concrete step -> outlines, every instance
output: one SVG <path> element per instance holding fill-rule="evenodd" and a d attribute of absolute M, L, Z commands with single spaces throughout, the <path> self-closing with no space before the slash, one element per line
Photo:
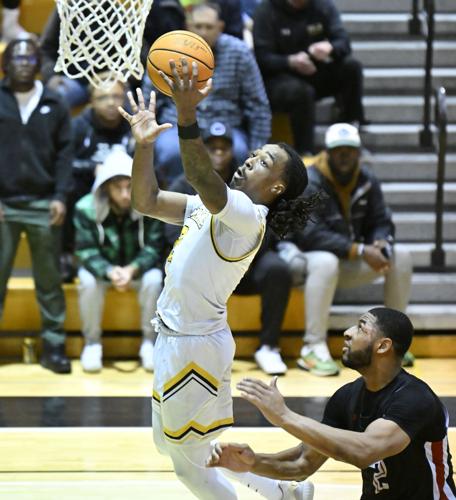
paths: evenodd
<path fill-rule="evenodd" d="M 424 41 L 417 40 L 413 41 L 353 41 L 352 46 L 354 56 L 362 62 L 364 67 L 397 67 L 401 68 L 408 67 L 424 66 L 425 61 L 426 45 Z M 456 43 L 455 41 L 438 41 L 434 41 L 434 67 L 454 67 Z"/>
<path fill-rule="evenodd" d="M 382 182 L 382 188 L 387 205 L 394 206 L 412 206 L 416 207 L 419 206 L 422 210 L 426 207 L 434 208 L 436 197 L 436 183 L 432 182 Z M 444 186 L 444 204 L 454 206 L 456 203 L 456 183 L 452 182 L 447 182 Z"/>
<path fill-rule="evenodd" d="M 426 304 L 433 303 L 439 303 L 452 304 L 456 309 L 456 274 L 448 273 L 414 273 L 412 281 L 411 299 L 410 303 L 422 303 Z M 348 290 L 337 290 L 335 297 L 335 304 L 362 304 L 383 303 L 383 278 L 379 278 L 374 283 Z"/>
<path fill-rule="evenodd" d="M 364 97 L 363 101 L 367 119 L 374 123 L 418 123 L 422 120 L 424 101 L 423 97 L 417 96 L 373 96 L 369 95 Z M 334 112 L 334 100 L 331 98 L 325 98 L 318 103 L 317 108 L 317 115 L 318 123 L 332 123 Z M 449 96 L 447 99 L 448 122 L 456 122 L 456 97 Z"/>
<path fill-rule="evenodd" d="M 422 124 L 374 124 L 364 127 L 362 134 L 362 140 L 365 147 L 373 151 L 387 150 L 394 151 L 408 149 L 420 149 L 419 138 L 419 134 L 422 129 Z M 449 148 L 456 147 L 456 124 L 450 124 L 447 128 L 447 144 Z M 324 134 L 328 127 L 320 125 L 316 127 L 316 143 L 321 147 L 323 146 Z"/>
<path fill-rule="evenodd" d="M 335 4 L 341 12 L 366 12 L 389 13 L 396 12 L 411 13 L 412 0 L 364 0 L 361 2 L 358 0 L 335 0 Z M 436 12 L 442 13 L 447 12 L 456 13 L 456 2 L 453 0 L 436 0 Z"/>
<path fill-rule="evenodd" d="M 408 181 L 412 180 L 419 181 L 435 181 L 437 173 L 437 158 L 436 154 L 418 153 L 391 153 L 383 154 L 379 153 L 369 155 L 366 159 L 377 176 L 383 181 L 399 181 L 404 180 Z M 446 161 L 445 177 L 447 181 L 456 181 L 456 154 L 447 154 Z"/>
<path fill-rule="evenodd" d="M 395 35 L 409 37 L 409 25 L 410 13 L 371 13 L 342 13 L 342 19 L 345 27 L 352 37 L 360 36 L 364 37 L 389 36 Z M 456 14 L 441 14 L 439 13 L 435 15 L 435 29 L 437 36 L 442 35 L 454 35 L 456 32 Z"/>
<path fill-rule="evenodd" d="M 436 330 L 456 330 L 456 304 L 410 304 L 407 309 L 406 313 L 410 318 L 414 326 L 415 330 L 425 330 L 429 329 Z M 361 305 L 354 304 L 350 305 L 333 305 L 331 309 L 330 322 L 329 320 L 330 329 L 339 330 L 344 330 L 357 323 L 359 317 L 369 309 L 378 305 L 379 304 Z"/>
<path fill-rule="evenodd" d="M 429 267 L 431 264 L 431 253 L 435 247 L 434 243 L 427 242 L 425 243 L 401 243 L 411 252 L 414 267 Z M 445 243 L 443 247 L 445 254 L 445 264 L 452 267 L 456 265 L 456 243 Z M 456 290 L 455 295 L 456 297 Z"/>
<path fill-rule="evenodd" d="M 409 67 L 395 68 L 364 68 L 364 89 L 371 94 L 377 93 L 382 95 L 386 92 L 402 95 L 405 94 L 414 94 L 423 92 L 424 80 L 425 73 L 423 67 L 407 68 Z M 456 89 L 456 68 L 434 68 L 432 72 L 433 79 L 432 83 L 433 87 L 442 86 L 446 88 L 448 93 Z"/>
<path fill-rule="evenodd" d="M 431 212 L 420 213 L 408 212 L 393 212 L 393 218 L 396 228 L 396 240 L 402 242 L 430 242 L 434 241 L 435 229 L 435 214 Z M 443 232 L 445 242 L 456 242 L 456 213 L 448 212 L 444 214 L 443 223 L 444 227 Z M 455 290 L 455 298 L 456 296 L 456 288 Z"/>

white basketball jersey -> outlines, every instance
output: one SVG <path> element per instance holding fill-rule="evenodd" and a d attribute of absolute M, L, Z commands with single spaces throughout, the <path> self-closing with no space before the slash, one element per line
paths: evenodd
<path fill-rule="evenodd" d="M 168 328 L 187 335 L 200 335 L 214 333 L 226 327 L 226 303 L 250 265 L 261 243 L 264 233 L 268 210 L 266 206 L 254 204 L 247 195 L 240 191 L 227 188 L 227 204 L 219 214 L 212 215 L 203 204 L 199 196 L 188 196 L 184 223 L 180 237 L 176 241 L 167 261 L 164 288 L 158 300 L 157 312 Z"/>

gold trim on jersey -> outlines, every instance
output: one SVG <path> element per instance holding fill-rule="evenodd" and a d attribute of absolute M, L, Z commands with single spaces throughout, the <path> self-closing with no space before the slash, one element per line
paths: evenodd
<path fill-rule="evenodd" d="M 266 225 L 262 224 L 261 229 L 261 233 L 257 245 L 251 250 L 245 254 L 241 256 L 237 257 L 229 257 L 224 255 L 218 247 L 215 240 L 215 221 L 213 216 L 211 217 L 210 230 L 211 240 L 215 251 L 218 256 L 223 260 L 229 262 L 239 262 L 245 259 L 250 256 L 257 251 L 262 242 L 265 232 L 265 226 Z"/>
<path fill-rule="evenodd" d="M 153 400 L 154 400 L 159 403 L 161 402 L 161 400 L 160 396 L 157 391 L 153 390 L 153 397 L 152 395 Z"/>
<path fill-rule="evenodd" d="M 163 385 L 164 387 L 162 397 L 163 402 L 169 397 L 175 394 L 192 379 L 198 383 L 214 396 L 216 396 L 220 383 L 218 380 L 201 367 L 192 361 L 176 375 Z"/>
<path fill-rule="evenodd" d="M 234 422 L 233 417 L 223 419 L 212 422 L 209 426 L 204 426 L 192 420 L 176 431 L 172 431 L 166 428 L 162 429 L 166 437 L 166 438 L 174 442 L 179 441 L 183 442 L 190 437 L 190 433 L 193 433 L 203 437 L 207 435 L 220 429 L 232 426 Z"/>

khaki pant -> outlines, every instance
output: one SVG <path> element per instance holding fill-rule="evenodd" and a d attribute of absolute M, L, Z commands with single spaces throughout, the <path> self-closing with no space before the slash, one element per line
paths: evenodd
<path fill-rule="evenodd" d="M 352 260 L 342 259 L 327 251 L 313 251 L 311 252 L 300 252 L 305 265 L 291 266 L 294 282 L 298 282 L 305 277 L 305 282 L 303 286 L 305 299 L 306 327 L 304 338 L 305 343 L 310 344 L 326 340 L 330 310 L 336 289 L 346 289 L 353 288 L 370 283 L 383 275 L 373 270 L 363 259 Z M 400 245 L 395 245 L 390 270 L 384 277 L 384 305 L 404 312 L 409 302 L 411 289 L 412 267 L 411 256 L 407 249 Z"/>

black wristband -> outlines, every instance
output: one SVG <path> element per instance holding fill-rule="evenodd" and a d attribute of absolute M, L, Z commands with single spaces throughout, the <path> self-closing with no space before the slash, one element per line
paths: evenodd
<path fill-rule="evenodd" d="M 178 125 L 178 135 L 180 139 L 196 139 L 200 137 L 200 131 L 197 121 L 192 124 L 187 126 L 182 126 Z"/>

